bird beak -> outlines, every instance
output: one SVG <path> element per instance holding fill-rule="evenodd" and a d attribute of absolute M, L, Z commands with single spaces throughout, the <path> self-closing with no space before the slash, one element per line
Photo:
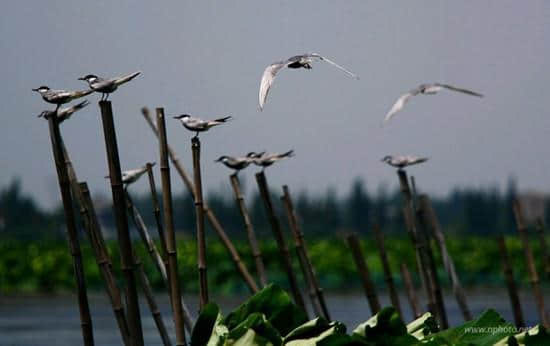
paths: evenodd
<path fill-rule="evenodd" d="M 110 176 L 108 175 L 103 178 L 107 179 L 111 177 Z"/>
<path fill-rule="evenodd" d="M 83 81 L 87 80 L 83 77 L 79 77 L 81 78 L 78 78 L 78 80 L 83 80 Z"/>
<path fill-rule="evenodd" d="M 218 159 L 214 160 L 214 162 L 220 162 L 221 160 L 222 159 Z"/>
<path fill-rule="evenodd" d="M 32 91 L 34 91 L 38 92 L 39 89 L 37 88 L 33 88 Z"/>
<path fill-rule="evenodd" d="M 183 117 L 180 115 L 176 116 L 173 116 L 174 119 L 180 119 Z"/>
<path fill-rule="evenodd" d="M 384 158 L 379 161 L 383 162 L 386 161 L 384 159 Z"/>

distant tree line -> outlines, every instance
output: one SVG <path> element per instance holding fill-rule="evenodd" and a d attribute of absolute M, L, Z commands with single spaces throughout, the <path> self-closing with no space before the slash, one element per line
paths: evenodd
<path fill-rule="evenodd" d="M 348 194 L 339 198 L 333 188 L 320 196 L 305 192 L 294 192 L 294 202 L 304 231 L 309 235 L 323 236 L 349 230 L 360 232 L 368 232 L 370 227 L 376 222 L 387 232 L 404 232 L 401 208 L 402 204 L 399 190 L 390 191 L 382 185 L 374 194 L 368 192 L 365 182 L 358 177 L 352 184 Z M 495 187 L 480 189 L 467 188 L 454 190 L 445 197 L 432 199 L 440 220 L 447 233 L 468 233 L 482 235 L 513 232 L 515 225 L 512 212 L 512 202 L 517 193 L 515 181 L 510 178 L 505 192 L 501 192 Z M 14 237 L 24 239 L 33 239 L 63 235 L 64 219 L 61 205 L 52 212 L 47 212 L 40 209 L 32 198 L 22 193 L 20 181 L 16 179 L 7 186 L 0 190 L 0 236 Z M 207 200 L 228 233 L 235 237 L 245 237 L 241 218 L 232 195 L 218 193 L 208 193 Z M 175 226 L 178 231 L 193 232 L 195 225 L 194 210 L 191 196 L 187 193 L 174 196 L 174 206 Z M 255 193 L 246 201 L 250 212 L 253 224 L 260 235 L 269 234 L 269 226 L 259 194 Z M 154 221 L 150 197 L 146 195 L 134 195 L 133 199 L 146 222 L 153 227 Z M 114 221 L 111 208 L 107 206 L 98 211 L 102 224 L 108 228 L 114 229 Z M 281 217 L 281 224 L 286 227 L 287 221 L 279 199 L 280 191 L 272 191 L 273 200 Z M 550 220 L 550 210 L 547 198 L 545 212 L 546 220 Z"/>

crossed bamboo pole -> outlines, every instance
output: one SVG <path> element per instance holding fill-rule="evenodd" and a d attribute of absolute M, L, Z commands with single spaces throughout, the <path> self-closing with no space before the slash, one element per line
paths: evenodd
<path fill-rule="evenodd" d="M 518 327 L 525 327 L 525 323 L 521 307 L 521 305 L 515 280 L 506 245 L 504 237 L 500 234 L 497 238 L 500 252 L 503 270 L 505 277 L 508 292 L 513 312 L 515 325 Z"/>

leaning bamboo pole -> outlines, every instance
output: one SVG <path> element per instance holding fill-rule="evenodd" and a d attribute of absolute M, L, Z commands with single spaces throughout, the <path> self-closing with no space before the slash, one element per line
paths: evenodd
<path fill-rule="evenodd" d="M 261 286 L 265 287 L 268 282 L 265 267 L 262 256 L 261 250 L 259 246 L 246 204 L 240 186 L 240 182 L 236 172 L 230 176 L 231 185 L 233 189 L 236 202 L 239 208 L 240 213 L 243 220 L 248 240 L 255 263 L 256 269 Z"/>
<path fill-rule="evenodd" d="M 290 213 L 289 217 L 292 221 L 294 225 L 296 241 L 300 244 L 301 252 L 303 252 L 303 256 L 307 270 L 309 274 L 312 279 L 312 283 L 314 287 L 316 294 L 318 300 L 322 310 L 324 316 L 327 320 L 331 320 L 327 305 L 325 300 L 324 293 L 316 274 L 307 249 L 307 245 L 305 241 L 303 232 L 298 222 L 298 220 L 292 199 L 290 193 L 288 186 L 284 184 L 283 191 Z"/>
<path fill-rule="evenodd" d="M 234 245 L 225 232 L 212 210 L 208 207 L 207 203 L 203 203 L 204 212 L 210 223 L 216 232 L 218 236 L 229 253 L 234 264 L 237 270 L 241 275 L 245 283 L 251 292 L 252 293 L 256 293 L 259 291 L 256 283 L 240 257 Z M 184 168 L 176 154 L 171 147 L 167 145 L 167 149 L 168 155 L 172 163 L 175 167 L 184 184 L 193 197 L 194 198 L 195 189 L 193 183 L 187 174 Z M 142 113 L 146 121 L 157 138 L 159 137 L 159 131 L 147 108 L 142 108 Z"/>
<path fill-rule="evenodd" d="M 508 252 L 506 246 L 504 237 L 500 234 L 498 237 L 498 243 L 500 251 L 503 270 L 505 277 L 508 292 L 511 304 L 514 317 L 515 325 L 518 327 L 525 327 L 525 324 L 522 311 L 519 297 L 518 292 L 509 258 Z"/>
<path fill-rule="evenodd" d="M 164 224 L 166 228 L 166 242 L 168 254 L 170 289 L 171 302 L 176 333 L 176 346 L 182 346 L 186 344 L 183 310 L 180 297 L 181 296 L 177 264 L 177 247 L 173 219 L 173 213 L 171 187 L 170 173 L 166 132 L 164 110 L 163 108 L 157 108 L 157 121 L 159 132 L 160 169 L 161 173 L 162 189 L 164 216 Z"/>
<path fill-rule="evenodd" d="M 420 203 L 423 207 L 430 222 L 433 236 L 435 239 L 441 254 L 442 260 L 451 282 L 454 294 L 465 321 L 468 321 L 472 319 L 472 315 L 467 302 L 466 296 L 455 268 L 454 262 L 447 248 L 444 234 L 434 209 L 428 196 L 424 195 L 420 198 Z"/>
<path fill-rule="evenodd" d="M 90 313 L 81 252 L 76 225 L 75 217 L 73 213 L 73 204 L 71 195 L 70 184 L 66 166 L 65 164 L 58 118 L 55 113 L 55 116 L 50 116 L 48 119 L 51 143 L 63 205 L 67 230 L 67 235 L 70 253 L 72 257 L 79 307 L 81 327 L 83 336 L 84 345 L 89 346 L 94 345 L 94 341 L 92 321 Z"/>
<path fill-rule="evenodd" d="M 113 200 L 113 205 L 121 257 L 121 268 L 125 278 L 127 297 L 127 314 L 131 340 L 137 346 L 143 346 L 144 342 L 141 321 L 138 296 L 137 291 L 135 267 L 132 251 L 132 245 L 129 231 L 126 208 L 124 189 L 122 181 L 120 163 L 116 135 L 113 118 L 112 107 L 110 101 L 99 101 L 101 112 L 106 149 Z"/>
<path fill-rule="evenodd" d="M 361 280 L 363 285 L 364 291 L 370 307 L 371 312 L 373 315 L 382 309 L 377 295 L 376 290 L 371 278 L 370 273 L 363 254 L 361 248 L 359 239 L 355 233 L 352 233 L 347 236 L 347 241 L 349 246 L 355 263 Z"/>
<path fill-rule="evenodd" d="M 411 309 L 415 318 L 420 318 L 421 314 L 419 307 L 416 293 L 409 270 L 406 263 L 402 262 L 400 267 L 401 271 L 402 280 L 404 284 L 406 289 L 407 295 Z"/>
<path fill-rule="evenodd" d="M 548 250 L 544 232 L 545 227 L 542 218 L 538 218 L 537 223 L 536 229 L 539 236 L 539 240 L 541 249 L 541 254 L 543 266 L 545 272 L 549 283 L 550 281 L 550 254 Z"/>
<path fill-rule="evenodd" d="M 305 310 L 305 304 L 297 282 L 296 276 L 292 267 L 292 262 L 290 253 L 278 219 L 275 213 L 274 207 L 271 198 L 267 181 L 264 173 L 261 171 L 255 175 L 261 197 L 264 203 L 265 210 L 269 221 L 271 225 L 272 232 L 277 244 L 280 256 L 281 263 L 286 273 L 294 299 L 295 303 Z"/>
<path fill-rule="evenodd" d="M 200 160 L 201 145 L 198 136 L 192 137 L 192 151 L 193 161 L 194 183 L 195 188 L 194 199 L 196 219 L 198 259 L 199 285 L 199 305 L 201 310 L 209 302 L 208 293 L 207 270 L 206 247 L 203 201 L 202 184 Z"/>
<path fill-rule="evenodd" d="M 399 297 L 393 278 L 391 270 L 389 263 L 388 256 L 385 247 L 384 236 L 379 226 L 375 223 L 373 230 L 381 261 L 385 279 L 389 292 L 391 302 L 394 307 L 399 314 L 403 318 L 402 312 L 400 304 Z"/>
<path fill-rule="evenodd" d="M 550 326 L 550 320 L 546 313 L 544 305 L 544 300 L 540 285 L 539 277 L 536 268 L 533 255 L 530 246 L 527 234 L 527 227 L 525 224 L 522 211 L 521 206 L 518 200 L 515 200 L 513 204 L 514 215 L 515 217 L 518 233 L 523 246 L 524 254 L 527 263 L 527 267 L 537 308 L 541 323 L 546 327 Z"/>

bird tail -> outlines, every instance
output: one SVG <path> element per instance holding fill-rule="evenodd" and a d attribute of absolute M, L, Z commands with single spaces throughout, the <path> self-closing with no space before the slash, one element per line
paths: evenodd
<path fill-rule="evenodd" d="M 233 117 L 231 116 L 228 116 L 221 118 L 213 120 L 216 122 L 223 123 L 231 119 Z"/>
<path fill-rule="evenodd" d="M 88 100 L 85 100 L 77 104 L 72 107 L 75 111 L 79 110 L 89 105 L 90 104 Z"/>
<path fill-rule="evenodd" d="M 114 83 L 118 86 L 130 81 L 131 80 L 141 74 L 141 71 L 138 71 L 126 76 L 117 78 Z"/>
<path fill-rule="evenodd" d="M 294 155 L 294 151 L 292 150 L 290 150 L 280 155 L 280 157 L 293 157 Z"/>

